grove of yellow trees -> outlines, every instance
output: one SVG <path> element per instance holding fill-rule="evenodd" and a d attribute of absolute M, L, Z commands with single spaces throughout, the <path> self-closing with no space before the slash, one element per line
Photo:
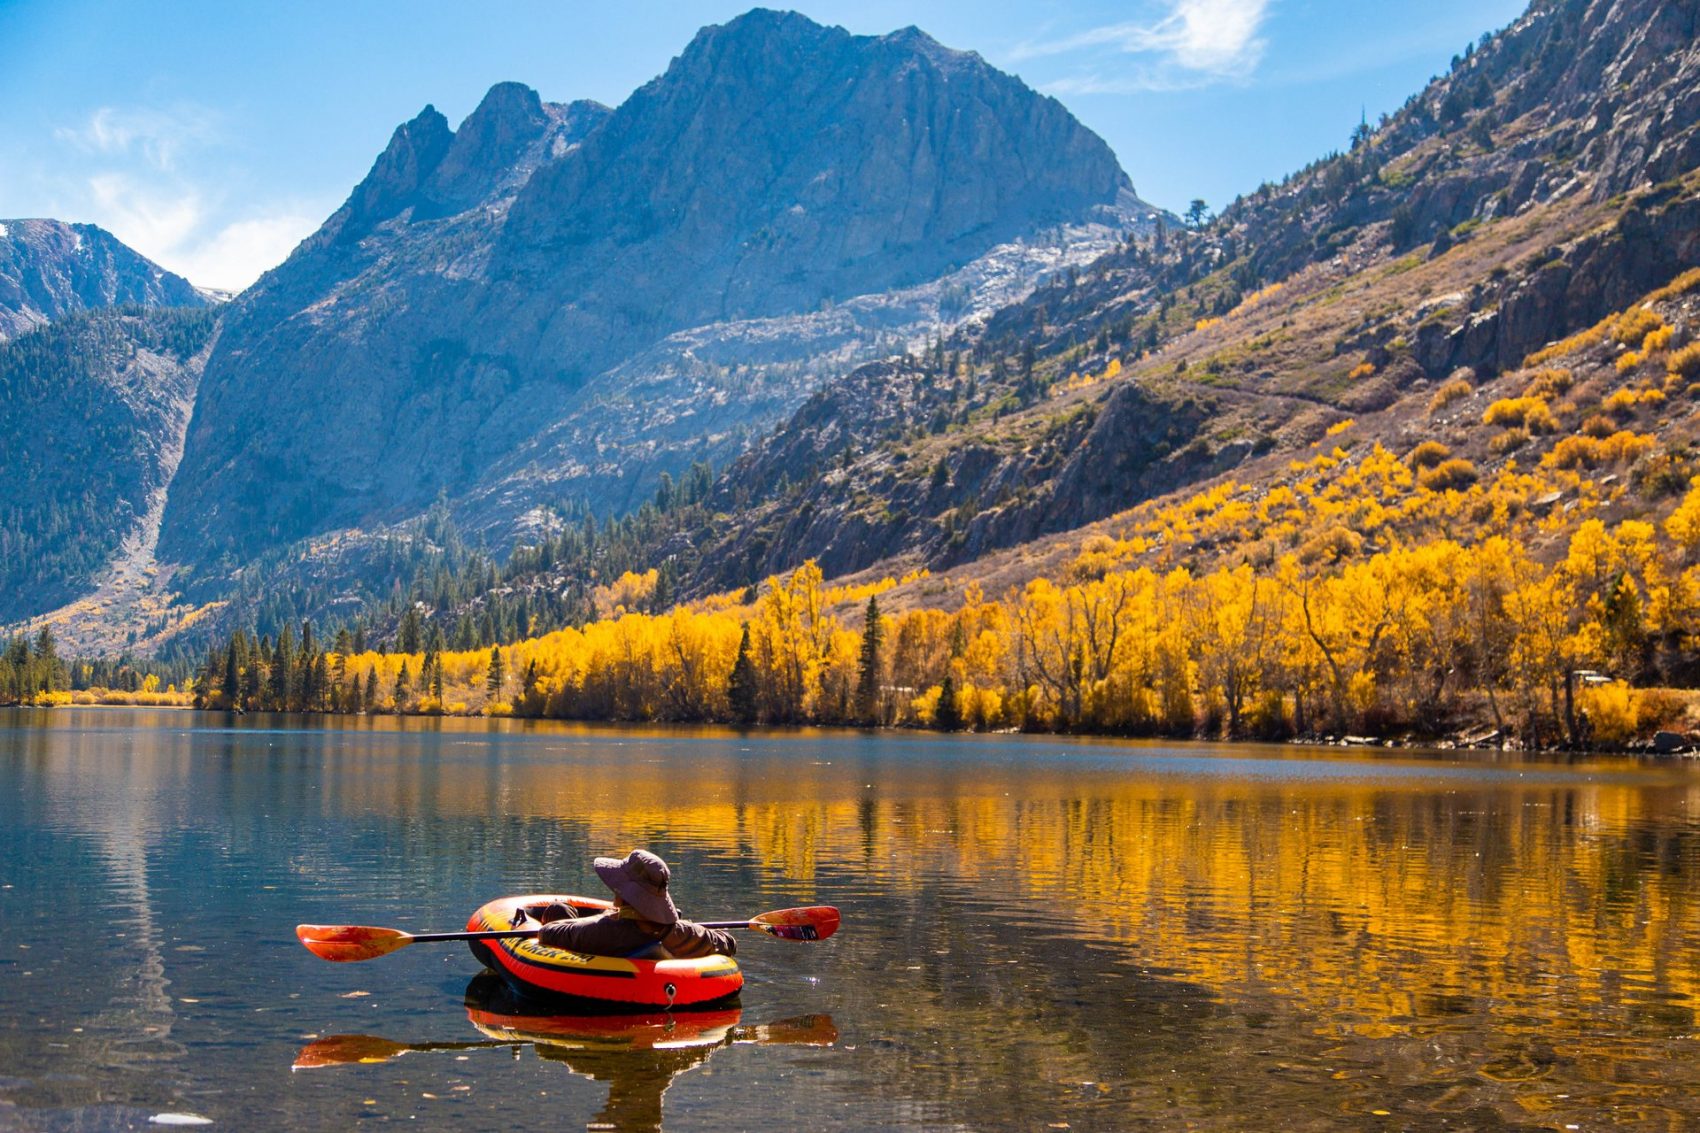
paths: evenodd
<path fill-rule="evenodd" d="M 366 653 L 334 657 L 332 703 L 348 704 L 343 682 L 358 677 L 370 711 L 457 712 L 630 721 L 732 721 L 734 674 L 742 650 L 753 679 L 753 718 L 779 724 L 893 724 L 1147 734 L 1279 737 L 1298 733 L 1441 734 L 1464 718 L 1489 719 L 1532 744 L 1620 742 L 1670 708 L 1655 695 L 1574 680 L 1579 669 L 1633 678 L 1700 631 L 1700 505 L 1699 481 L 1659 531 L 1643 521 L 1582 520 L 1556 565 L 1539 564 L 1517 541 L 1497 533 L 1472 544 L 1443 538 L 1360 554 L 1329 566 L 1288 551 L 1265 569 L 1245 563 L 1206 572 L 1109 567 L 1087 552 L 1071 579 L 1039 579 L 995 599 L 970 586 L 956 610 L 921 608 L 881 617 L 882 643 L 875 673 L 864 673 L 863 634 L 829 611 L 820 570 L 813 562 L 763 583 L 753 608 L 714 603 L 656 614 L 624 613 L 497 650 L 438 654 Z M 858 683 L 872 679 L 879 691 L 859 712 Z"/>

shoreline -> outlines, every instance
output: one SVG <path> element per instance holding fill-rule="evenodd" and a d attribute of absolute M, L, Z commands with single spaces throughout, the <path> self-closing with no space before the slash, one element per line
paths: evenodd
<path fill-rule="evenodd" d="M 1276 747 L 1487 753 L 1533 756 L 1625 756 L 1663 761 L 1700 759 L 1700 744 L 1687 735 L 1660 731 L 1626 745 L 1575 748 L 1558 746 L 1528 747 L 1512 736 L 1497 742 L 1499 733 L 1464 732 L 1434 739 L 1406 734 L 1391 736 L 1313 733 L 1276 738 L 1141 734 L 1082 730 L 1058 731 L 1009 729 L 949 731 L 918 726 L 862 725 L 846 723 L 761 723 L 745 725 L 724 721 L 632 720 L 476 713 L 418 712 L 242 712 L 184 704 L 72 703 L 0 705 L 0 711 L 79 709 L 180 712 L 242 718 L 326 721 L 433 720 L 533 723 L 588 727 L 632 728 L 682 734 L 703 728 L 745 735 L 779 735 L 801 731 L 841 732 L 872 736 L 881 734 L 979 737 L 1014 736 L 1156 743 L 1166 742 L 1234 747 Z M 1661 749 L 1659 737 L 1669 737 Z"/>

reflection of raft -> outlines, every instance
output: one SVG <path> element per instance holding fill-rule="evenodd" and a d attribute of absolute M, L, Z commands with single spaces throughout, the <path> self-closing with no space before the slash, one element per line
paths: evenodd
<path fill-rule="evenodd" d="M 676 1013 L 569 1015 L 545 1014 L 489 971 L 475 977 L 465 991 L 468 1019 L 486 1037 L 477 1041 L 399 1042 L 372 1035 L 331 1035 L 315 1040 L 297 1054 L 293 1067 L 298 1070 L 338 1065 L 381 1063 L 412 1052 L 464 1052 L 486 1049 L 518 1049 L 529 1044 L 540 1058 L 562 1064 L 574 1074 L 609 1084 L 609 1098 L 591 1126 L 635 1131 L 661 1130 L 663 1094 L 676 1077 L 704 1063 L 717 1049 L 736 1044 L 831 1046 L 839 1036 L 830 1015 L 804 1015 L 762 1024 L 743 1024 L 739 1007 Z"/>
<path fill-rule="evenodd" d="M 517 991 L 532 998 L 588 1001 L 627 1009 L 704 1007 L 722 1005 L 737 995 L 743 984 L 742 972 L 733 958 L 717 955 L 693 959 L 588 956 L 549 947 L 532 938 L 469 941 L 474 956 L 499 974 Z M 515 926 L 517 910 L 560 902 L 579 912 L 597 912 L 611 907 L 608 901 L 572 896 L 531 895 L 499 898 L 479 908 L 467 922 L 467 931 L 501 930 Z"/>
<path fill-rule="evenodd" d="M 734 1041 L 734 1031 L 755 1031 L 759 1028 L 739 1028 L 742 1010 L 734 1006 L 685 1012 L 625 1013 L 609 1015 L 539 1015 L 522 1000 L 513 1000 L 511 990 L 486 973 L 480 977 L 498 985 L 496 989 L 474 985 L 468 989 L 467 1006 L 468 1019 L 481 1034 L 499 1043 L 530 1043 L 547 1057 L 549 1051 L 622 1054 L 656 1050 L 676 1050 L 727 1045 Z M 793 1026 L 788 1020 L 781 1028 Z"/>

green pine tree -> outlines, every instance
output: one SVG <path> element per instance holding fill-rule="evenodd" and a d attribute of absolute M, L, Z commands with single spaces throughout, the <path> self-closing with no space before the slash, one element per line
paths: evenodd
<path fill-rule="evenodd" d="M 264 650 L 259 650 L 250 656 L 242 675 L 241 702 L 244 707 L 251 706 L 258 710 L 263 708 L 261 701 L 264 685 Z"/>
<path fill-rule="evenodd" d="M 399 645 L 402 652 L 410 654 L 419 652 L 421 643 L 421 630 L 419 617 L 416 605 L 410 604 L 402 617 L 399 635 Z"/>
<path fill-rule="evenodd" d="M 732 715 L 737 723 L 745 725 L 755 724 L 758 717 L 757 676 L 754 664 L 750 654 L 750 635 L 747 623 L 743 626 L 742 634 L 735 661 L 728 683 L 728 693 Z"/>
<path fill-rule="evenodd" d="M 294 640 L 291 628 L 286 624 L 281 631 L 273 654 L 269 708 L 275 711 L 291 711 L 295 703 L 296 689 L 296 664 Z"/>
<path fill-rule="evenodd" d="M 875 725 L 883 723 L 881 688 L 883 683 L 882 654 L 884 633 L 876 597 L 870 596 L 865 614 L 865 623 L 859 659 L 856 698 L 856 716 L 861 723 Z"/>
<path fill-rule="evenodd" d="M 330 672 L 326 655 L 321 652 L 316 657 L 313 668 L 313 686 L 315 691 L 313 699 L 306 705 L 308 709 L 314 711 L 325 711 L 332 692 Z"/>
<path fill-rule="evenodd" d="M 38 688 L 43 691 L 51 691 L 68 686 L 68 676 L 57 654 L 56 642 L 50 626 L 43 626 L 37 635 L 35 653 L 35 659 L 38 675 Z"/>
<path fill-rule="evenodd" d="M 961 729 L 962 723 L 957 697 L 957 690 L 954 674 L 947 672 L 942 682 L 940 695 L 935 715 L 935 726 L 942 731 L 953 732 Z"/>
<path fill-rule="evenodd" d="M 241 678 L 242 674 L 238 648 L 238 641 L 241 630 L 232 635 L 226 650 L 222 689 L 228 709 L 241 709 L 242 703 Z"/>

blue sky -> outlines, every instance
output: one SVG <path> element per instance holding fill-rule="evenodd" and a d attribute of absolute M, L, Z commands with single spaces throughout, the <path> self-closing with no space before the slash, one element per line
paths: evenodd
<path fill-rule="evenodd" d="M 553 102 L 589 96 L 612 106 L 664 69 L 701 25 L 728 21 L 750 5 L 692 0 L 592 5 L 582 3 L 300 2 L 286 4 L 65 0 L 0 0 L 0 217 L 46 216 L 101 224 L 144 253 L 200 284 L 239 289 L 275 263 L 343 201 L 397 126 L 430 102 L 457 124 L 496 81 L 522 80 Z M 914 23 L 951 47 L 970 49 L 1061 101 L 1111 145 L 1144 198 L 1180 212 L 1194 196 L 1217 206 L 1344 144 L 1361 111 L 1372 117 L 1398 106 L 1469 41 L 1518 17 L 1523 0 L 1426 0 L 1421 4 L 1348 0 L 1125 0 L 1121 2 L 806 0 L 796 6 L 815 20 L 874 35 Z"/>

